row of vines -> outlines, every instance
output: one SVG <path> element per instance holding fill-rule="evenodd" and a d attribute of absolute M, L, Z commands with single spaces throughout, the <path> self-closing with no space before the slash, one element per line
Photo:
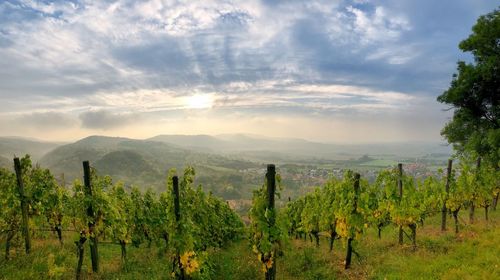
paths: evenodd
<path fill-rule="evenodd" d="M 328 234 L 331 251 L 336 238 L 343 240 L 347 248 L 345 264 L 346 270 L 350 266 L 352 253 L 357 254 L 354 247 L 355 243 L 366 230 L 371 227 L 376 229 L 379 239 L 383 228 L 391 225 L 399 228 L 399 244 L 403 244 L 404 236 L 411 240 L 413 248 L 416 248 L 417 232 L 418 226 L 423 226 L 426 218 L 436 215 L 442 214 L 442 221 L 441 230 L 446 231 L 446 216 L 452 216 L 454 220 L 454 230 L 458 234 L 460 222 L 458 218 L 458 212 L 464 209 L 469 209 L 470 224 L 474 222 L 474 211 L 478 208 L 483 208 L 485 212 L 485 219 L 488 220 L 488 211 L 491 205 L 495 210 L 500 190 L 500 173 L 498 169 L 485 165 L 481 167 L 480 158 L 475 165 L 462 163 L 457 170 L 452 170 L 452 163 L 450 159 L 447 170 L 437 177 L 415 178 L 404 174 L 402 165 L 390 170 L 381 171 L 374 182 L 370 183 L 351 171 L 346 171 L 342 179 L 333 178 L 323 186 L 287 204 L 284 210 L 288 228 L 288 234 L 297 238 L 314 239 L 319 247 L 319 235 L 321 231 Z"/>
<path fill-rule="evenodd" d="M 177 279 L 203 278 L 205 272 L 204 265 L 208 248 L 222 247 L 229 241 L 237 239 L 243 235 L 244 225 L 240 218 L 223 200 L 203 192 L 201 186 L 193 187 L 195 171 L 192 167 L 185 168 L 182 178 L 176 177 L 174 169 L 169 172 L 165 191 L 159 194 L 149 190 L 143 193 L 136 187 L 126 190 L 122 183 L 113 181 L 110 176 L 99 176 L 96 170 L 90 167 L 89 162 L 83 162 L 84 182 L 76 180 L 69 189 L 58 183 L 50 171 L 33 165 L 28 155 L 21 159 L 15 159 L 15 173 L 5 169 L 0 169 L 0 231 L 5 241 L 5 259 L 10 259 L 11 246 L 21 246 L 24 242 L 26 253 L 30 254 L 31 248 L 30 235 L 44 231 L 53 231 L 63 245 L 63 231 L 74 231 L 75 238 L 74 242 L 77 248 L 78 258 L 76 279 L 80 278 L 85 244 L 89 243 L 93 271 L 99 271 L 98 245 L 100 241 L 121 245 L 121 258 L 124 263 L 127 259 L 127 245 L 137 246 L 163 243 L 170 253 L 171 277 Z"/>
<path fill-rule="evenodd" d="M 76 278 L 80 278 L 85 244 L 89 244 L 93 271 L 99 272 L 98 242 L 110 242 L 120 245 L 122 262 L 127 262 L 127 247 L 163 243 L 170 256 L 171 277 L 177 279 L 206 278 L 207 248 L 221 248 L 230 241 L 240 239 L 245 233 L 249 236 L 250 245 L 259 260 L 266 280 L 275 280 L 277 258 L 283 254 L 288 236 L 313 240 L 319 246 L 320 234 L 327 234 L 331 251 L 336 240 L 341 238 L 347 249 L 345 268 L 349 268 L 353 254 L 358 255 L 356 247 L 361 235 L 369 228 L 375 228 L 380 239 L 383 228 L 391 225 L 399 228 L 399 244 L 403 244 L 404 236 L 412 242 L 412 247 L 416 248 L 417 228 L 423 225 L 426 218 L 442 213 L 442 230 L 446 231 L 446 216 L 454 217 L 455 233 L 459 230 L 458 212 L 467 208 L 470 212 L 470 222 L 474 221 L 474 209 L 484 208 L 487 220 L 489 206 L 495 208 L 500 190 L 500 170 L 480 163 L 479 159 L 475 165 L 463 162 L 454 171 L 451 159 L 447 168 L 438 177 L 415 178 L 405 174 L 402 164 L 393 169 L 381 171 L 371 184 L 357 173 L 347 170 L 342 178 L 332 178 L 313 191 L 280 207 L 275 206 L 275 197 L 279 198 L 282 189 L 280 177 L 274 165 L 268 165 L 264 184 L 253 193 L 252 207 L 249 212 L 250 224 L 245 228 L 241 218 L 222 200 L 202 191 L 201 186 L 193 188 L 195 172 L 191 167 L 186 168 L 180 179 L 172 169 L 168 174 L 165 191 L 159 195 L 150 190 L 143 193 L 137 188 L 126 189 L 121 182 L 113 182 L 110 176 L 99 176 L 96 170 L 90 167 L 89 162 L 83 162 L 84 180 L 73 182 L 71 189 L 59 184 L 48 170 L 33 165 L 28 155 L 21 159 L 14 159 L 14 172 L 0 168 L 0 234 L 5 238 L 5 258 L 9 259 L 12 246 L 20 246 L 23 242 L 28 255 L 31 249 L 30 234 L 46 230 L 54 232 L 63 245 L 63 231 L 73 231 L 76 237 L 74 241 L 77 248 L 78 258 Z"/>

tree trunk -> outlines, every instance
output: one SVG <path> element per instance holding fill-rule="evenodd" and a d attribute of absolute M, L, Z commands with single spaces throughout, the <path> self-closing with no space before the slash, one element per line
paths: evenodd
<path fill-rule="evenodd" d="M 378 224 L 377 226 L 378 232 L 378 239 L 381 239 L 381 236 L 382 224 Z"/>
<path fill-rule="evenodd" d="M 455 233 L 458 234 L 459 230 L 458 215 L 459 210 L 456 210 L 452 212 L 455 223 Z"/>
<path fill-rule="evenodd" d="M 146 230 L 145 232 L 144 230 L 144 234 L 148 242 L 148 246 L 146 247 L 151 248 L 152 240 L 152 239 Z"/>
<path fill-rule="evenodd" d="M 402 245 L 403 243 L 403 230 L 402 226 L 399 226 L 399 245 Z"/>
<path fill-rule="evenodd" d="M 168 233 L 164 232 L 163 234 L 163 238 L 165 241 L 166 247 L 168 250 L 169 242 L 169 238 Z"/>
<path fill-rule="evenodd" d="M 470 224 L 473 224 L 474 222 L 474 215 L 475 207 L 473 202 L 472 202 L 469 209 L 469 220 Z"/>
<path fill-rule="evenodd" d="M 265 275 L 265 279 L 268 280 L 275 280 L 276 278 L 276 268 L 274 263 L 273 266 L 266 271 Z"/>
<path fill-rule="evenodd" d="M 485 218 L 487 222 L 488 220 L 488 214 L 489 206 L 485 206 Z"/>
<path fill-rule="evenodd" d="M 315 231 L 312 233 L 315 239 L 316 247 L 319 247 L 320 243 L 319 245 L 319 232 Z"/>
<path fill-rule="evenodd" d="M 126 262 L 126 242 L 124 240 L 120 240 L 121 252 L 121 257 L 122 261 Z"/>
<path fill-rule="evenodd" d="M 350 267 L 352 256 L 352 238 L 348 238 L 347 249 L 347 251 L 345 263 L 345 269 L 351 268 Z"/>
<path fill-rule="evenodd" d="M 12 238 L 15 236 L 15 232 L 17 231 L 12 230 L 8 232 L 6 240 L 5 251 L 5 260 L 9 260 L 10 254 L 10 247 Z"/>
<path fill-rule="evenodd" d="M 352 214 L 356 214 L 357 212 L 357 202 L 359 194 L 360 173 L 356 173 L 355 172 L 354 177 L 355 178 L 353 188 L 354 186 L 354 192 L 353 207 Z M 347 253 L 345 263 L 345 269 L 347 269 L 350 267 L 353 250 L 352 245 L 353 237 L 349 237 L 348 239 L 347 248 Z"/>
<path fill-rule="evenodd" d="M 334 241 L 337 235 L 335 228 L 336 227 L 330 227 L 330 243 L 329 245 L 330 253 L 333 249 Z"/>
<path fill-rule="evenodd" d="M 411 236 L 412 240 L 413 250 L 416 250 L 416 230 L 417 226 L 414 222 L 413 224 L 410 224 L 409 226 L 411 230 Z"/>
<path fill-rule="evenodd" d="M 77 280 L 81 279 L 81 270 L 83 262 L 84 254 L 84 243 L 86 242 L 86 238 L 84 233 L 82 233 L 81 232 L 79 241 L 75 241 L 76 247 L 77 245 L 78 262 L 76 272 L 76 278 Z"/>
<path fill-rule="evenodd" d="M 496 193 L 498 194 L 494 197 L 492 205 L 493 205 L 493 211 L 496 211 L 497 206 L 498 202 L 499 196 L 500 193 Z"/>
<path fill-rule="evenodd" d="M 180 260 L 180 256 L 179 252 L 177 252 L 175 258 L 174 256 L 173 267 L 173 271 L 175 271 L 175 268 L 178 267 L 179 267 L 180 271 L 180 274 L 176 275 L 175 274 L 175 279 L 182 280 L 186 279 L 185 274 L 184 268 L 182 266 Z"/>
<path fill-rule="evenodd" d="M 446 207 L 444 202 L 443 205 L 442 211 L 441 224 L 441 231 L 446 231 Z"/>
<path fill-rule="evenodd" d="M 94 236 L 89 238 L 89 242 L 91 255 L 92 271 L 97 273 L 99 271 L 99 267 L 98 248 L 98 244 L 97 235 L 96 237 L 94 232 Z M 95 227 L 91 227 L 91 230 L 95 229 L 93 228 Z"/>
<path fill-rule="evenodd" d="M 55 230 L 57 234 L 58 238 L 59 241 L 61 246 L 63 245 L 62 232 L 62 227 L 59 223 L 56 227 L 55 225 Z"/>

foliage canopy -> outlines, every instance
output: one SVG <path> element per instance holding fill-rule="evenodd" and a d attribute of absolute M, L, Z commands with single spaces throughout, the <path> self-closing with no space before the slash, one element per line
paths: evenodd
<path fill-rule="evenodd" d="M 445 125 L 441 132 L 460 154 L 482 157 L 497 167 L 500 159 L 500 108 L 499 104 L 500 94 L 500 10 L 496 10 L 480 17 L 472 29 L 472 34 L 458 45 L 463 52 L 471 52 L 474 57 L 474 62 L 470 63 L 459 61 L 457 67 L 458 73 L 454 74 L 449 88 L 436 99 L 440 102 L 449 105 L 455 110 L 452 120 Z"/>

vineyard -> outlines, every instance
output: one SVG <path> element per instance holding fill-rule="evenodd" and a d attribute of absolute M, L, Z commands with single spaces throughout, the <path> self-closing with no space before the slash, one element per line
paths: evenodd
<path fill-rule="evenodd" d="M 135 279 L 142 277 L 161 279 L 296 279 L 375 278 L 372 259 L 382 262 L 375 252 L 399 259 L 413 259 L 431 250 L 437 259 L 456 249 L 451 243 L 466 247 L 470 238 L 486 239 L 484 264 L 499 263 L 499 248 L 495 213 L 500 189 L 500 171 L 478 160 L 473 163 L 462 160 L 455 169 L 451 160 L 438 177 L 416 178 L 406 175 L 402 163 L 392 169 L 381 171 L 373 182 L 369 182 L 353 171 L 347 170 L 341 179 L 333 177 L 315 190 L 294 200 L 279 197 L 283 187 L 279 171 L 274 165 L 269 165 L 262 185 L 254 190 L 248 225 L 223 200 L 204 192 L 201 186 L 193 186 L 195 170 L 188 166 L 179 177 L 174 169 L 166 177 L 165 192 L 140 191 L 138 187 L 126 188 L 123 183 L 113 181 L 111 177 L 102 175 L 85 160 L 82 166 L 83 182 L 76 180 L 69 188 L 65 182 L 58 182 L 49 170 L 33 165 L 29 156 L 14 159 L 14 172 L 0 168 L 0 240 L 5 249 L 5 254 L 0 262 L 0 279 L 46 278 L 57 279 Z M 478 278 L 500 275 L 499 266 L 490 266 Z M 468 261 L 462 258 L 458 265 L 463 265 Z M 390 275 L 390 271 L 381 271 L 382 275 Z"/>

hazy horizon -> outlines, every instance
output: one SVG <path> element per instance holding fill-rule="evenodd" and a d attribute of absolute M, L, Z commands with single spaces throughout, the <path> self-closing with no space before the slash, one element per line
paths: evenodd
<path fill-rule="evenodd" d="M 296 137 L 287 137 L 271 136 L 247 133 L 226 133 L 222 134 L 159 134 L 142 137 L 132 137 L 124 135 L 89 134 L 82 137 L 72 138 L 68 138 L 62 141 L 60 138 L 52 139 L 48 139 L 37 137 L 31 137 L 19 135 L 0 135 L 0 138 L 20 139 L 39 142 L 56 143 L 60 143 L 64 144 L 71 143 L 90 137 L 103 137 L 124 138 L 134 140 L 147 140 L 159 136 L 205 136 L 214 137 L 218 139 L 224 139 L 223 136 L 243 136 L 255 139 L 274 140 L 278 142 L 281 140 L 295 140 L 321 144 L 344 145 L 350 145 L 354 146 L 359 145 L 375 145 L 402 144 L 406 143 L 437 144 L 445 146 L 450 145 L 444 139 L 435 141 L 433 140 L 423 140 L 387 141 L 349 142 L 345 142 L 325 141 Z"/>
<path fill-rule="evenodd" d="M 388 0 L 366 1 L 194 1 L 186 4 L 155 0 L 147 1 L 50 1 L 7 0 L 0 3 L 0 104 L 0 135 L 30 137 L 51 141 L 74 141 L 90 135 L 118 136 L 142 139 L 162 134 L 255 134 L 270 137 L 298 138 L 323 143 L 386 143 L 412 141 L 444 142 L 439 132 L 453 113 L 436 101 L 436 97 L 448 88 L 458 60 L 471 60 L 470 56 L 459 52 L 458 43 L 469 35 L 478 17 L 498 7 L 493 1 L 400 1 Z"/>

